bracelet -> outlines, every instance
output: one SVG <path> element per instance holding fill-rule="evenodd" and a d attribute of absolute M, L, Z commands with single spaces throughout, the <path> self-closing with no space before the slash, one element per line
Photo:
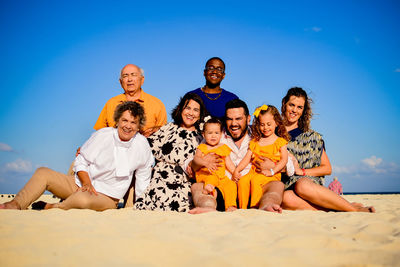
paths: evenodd
<path fill-rule="evenodd" d="M 305 174 L 305 170 L 306 169 L 302 168 L 303 176 L 307 175 Z"/>
<path fill-rule="evenodd" d="M 272 176 L 275 174 L 273 170 L 274 169 L 270 169 L 271 175 Z"/>

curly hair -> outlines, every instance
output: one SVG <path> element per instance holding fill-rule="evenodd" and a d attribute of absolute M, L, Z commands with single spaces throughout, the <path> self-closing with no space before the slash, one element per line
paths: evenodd
<path fill-rule="evenodd" d="M 114 120 L 116 123 L 115 127 L 117 127 L 118 122 L 124 112 L 128 110 L 133 117 L 138 117 L 139 119 L 139 129 L 142 129 L 146 121 L 146 118 L 145 113 L 143 108 L 139 103 L 131 101 L 125 101 L 117 106 L 114 112 L 114 117 L 113 115 Z"/>
<path fill-rule="evenodd" d="M 303 112 L 298 121 L 298 126 L 301 130 L 305 132 L 309 130 L 310 130 L 310 122 L 313 115 L 311 107 L 312 99 L 308 97 L 307 93 L 301 88 L 299 87 L 294 87 L 289 89 L 286 95 L 282 100 L 281 112 L 285 125 L 287 125 L 287 119 L 285 115 L 286 111 L 286 105 L 292 96 L 298 97 L 302 97 L 305 101 Z"/>
<path fill-rule="evenodd" d="M 186 108 L 190 100 L 192 100 L 196 102 L 200 105 L 200 116 L 199 118 L 194 125 L 197 130 L 199 131 L 199 126 L 200 122 L 202 122 L 207 114 L 207 112 L 202 100 L 201 97 L 194 93 L 189 92 L 184 95 L 184 96 L 180 98 L 179 104 L 172 110 L 171 115 L 172 118 L 174 123 L 179 126 L 183 123 L 182 115 L 182 111 Z"/>
<path fill-rule="evenodd" d="M 264 110 L 261 110 L 258 116 L 259 117 L 254 117 L 252 127 L 252 138 L 256 140 L 257 141 L 259 141 L 263 136 L 260 130 L 260 116 L 269 113 L 272 115 L 275 122 L 276 123 L 275 134 L 280 137 L 288 141 L 290 140 L 289 134 L 288 133 L 285 127 L 281 116 L 278 110 L 275 106 L 269 105 L 268 104 L 268 109 Z"/>

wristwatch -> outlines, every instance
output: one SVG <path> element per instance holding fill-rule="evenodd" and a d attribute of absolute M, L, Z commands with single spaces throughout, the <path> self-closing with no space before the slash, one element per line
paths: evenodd
<path fill-rule="evenodd" d="M 272 176 L 275 174 L 273 170 L 274 169 L 270 169 L 271 175 Z"/>

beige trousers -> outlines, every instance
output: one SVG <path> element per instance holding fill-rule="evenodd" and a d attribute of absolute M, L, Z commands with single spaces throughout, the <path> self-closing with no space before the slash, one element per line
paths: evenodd
<path fill-rule="evenodd" d="M 75 180 L 74 176 L 60 173 L 45 167 L 42 167 L 37 169 L 31 178 L 23 188 L 18 193 L 14 199 L 22 209 L 26 209 L 31 203 L 39 198 L 46 190 L 49 191 L 59 198 L 64 199 L 62 203 L 58 203 L 53 207 L 67 210 L 72 208 L 81 209 L 90 209 L 98 211 L 109 209 L 116 209 L 118 202 L 103 194 L 99 193 L 96 195 L 86 192 L 76 191 L 79 187 L 75 184 Z"/>

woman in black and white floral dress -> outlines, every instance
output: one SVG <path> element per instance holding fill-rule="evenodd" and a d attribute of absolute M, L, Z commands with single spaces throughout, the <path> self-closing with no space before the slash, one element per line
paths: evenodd
<path fill-rule="evenodd" d="M 196 149 L 202 138 L 198 128 L 199 124 L 204 118 L 206 112 L 202 101 L 200 97 L 193 93 L 187 93 L 180 101 L 178 105 L 172 112 L 173 121 L 162 127 L 155 133 L 148 138 L 154 156 L 156 160 L 156 164 L 154 168 L 150 184 L 143 195 L 136 200 L 135 208 L 139 210 L 159 210 L 184 212 L 188 211 L 191 205 L 191 196 L 190 189 L 192 183 L 184 170 L 184 162 L 189 158 L 194 156 Z"/>

